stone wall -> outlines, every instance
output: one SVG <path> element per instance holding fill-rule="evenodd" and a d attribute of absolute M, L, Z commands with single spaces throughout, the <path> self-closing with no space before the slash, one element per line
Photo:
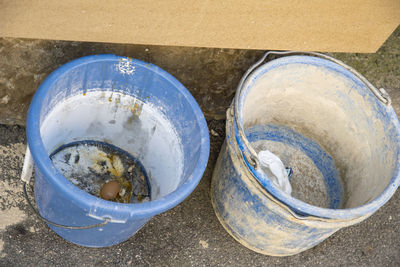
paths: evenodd
<path fill-rule="evenodd" d="M 232 101 L 238 82 L 245 71 L 264 53 L 263 51 L 177 47 L 135 45 L 61 41 L 0 38 L 0 123 L 7 124 L 24 124 L 27 110 L 31 99 L 36 89 L 49 73 L 70 60 L 87 55 L 109 53 L 136 58 L 158 65 L 173 75 L 184 84 L 197 100 L 207 118 L 224 118 L 226 109 Z M 400 88 L 400 27 L 391 36 L 380 50 L 374 54 L 347 54 L 335 53 L 333 56 L 344 61 L 355 68 L 378 87 L 395 88 Z"/>

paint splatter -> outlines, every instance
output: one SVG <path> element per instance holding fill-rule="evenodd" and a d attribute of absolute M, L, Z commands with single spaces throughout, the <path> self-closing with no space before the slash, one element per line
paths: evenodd
<path fill-rule="evenodd" d="M 204 249 L 207 249 L 209 246 L 208 242 L 204 240 L 200 240 L 199 243 Z"/>
<path fill-rule="evenodd" d="M 133 66 L 132 61 L 132 59 L 128 58 L 123 58 L 119 60 L 118 69 L 121 73 L 128 74 L 133 74 L 135 70 L 135 66 Z"/>

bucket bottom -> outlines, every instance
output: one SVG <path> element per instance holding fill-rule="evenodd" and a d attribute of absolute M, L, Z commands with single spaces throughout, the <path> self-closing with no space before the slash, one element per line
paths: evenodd
<path fill-rule="evenodd" d="M 135 158 L 127 152 L 113 145 L 104 142 L 89 140 L 84 140 L 70 143 L 63 145 L 51 153 L 50 157 L 56 167 L 68 180 L 81 189 L 95 196 L 111 201 L 123 203 L 140 203 L 144 201 L 150 201 L 151 195 L 149 178 L 142 164 Z"/>
<path fill-rule="evenodd" d="M 293 174 L 290 178 L 290 182 L 293 190 L 291 196 L 314 206 L 333 209 L 341 208 L 343 201 L 343 187 L 332 157 L 315 142 L 296 132 L 290 128 L 285 126 L 271 125 L 257 125 L 246 129 L 246 135 L 252 146 L 257 152 L 268 149 L 280 158 L 285 166 L 289 167 L 293 170 Z"/>

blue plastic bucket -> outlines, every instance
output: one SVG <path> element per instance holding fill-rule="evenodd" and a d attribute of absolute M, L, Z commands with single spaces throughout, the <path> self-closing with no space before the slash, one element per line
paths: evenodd
<path fill-rule="evenodd" d="M 39 87 L 31 103 L 27 121 L 27 139 L 35 167 L 35 200 L 41 216 L 57 224 L 75 227 L 87 226 L 100 224 L 100 226 L 89 229 L 67 229 L 49 224 L 50 228 L 63 238 L 78 245 L 93 247 L 102 247 L 114 245 L 126 240 L 136 233 L 146 222 L 156 215 L 172 208 L 185 199 L 194 189 L 200 180 L 207 164 L 209 152 L 209 140 L 207 124 L 197 103 L 184 86 L 172 76 L 157 66 L 134 59 L 110 55 L 97 55 L 82 58 L 72 61 L 55 70 Z M 83 140 L 103 142 L 119 148 L 128 153 L 142 164 L 152 184 L 151 201 L 140 203 L 123 204 L 104 200 L 80 189 L 64 177 L 48 157 L 52 152 L 66 144 L 79 142 Z"/>
<path fill-rule="evenodd" d="M 399 170 L 400 132 L 399 121 L 391 105 L 390 98 L 383 89 L 377 90 L 365 78 L 343 63 L 325 55 L 314 53 L 274 52 L 285 56 L 262 64 L 269 52 L 245 74 L 237 90 L 235 100 L 227 111 L 226 138 L 218 159 L 213 175 L 211 189 L 212 202 L 217 216 L 224 227 L 237 241 L 256 252 L 276 256 L 293 255 L 317 245 L 341 228 L 363 221 L 388 201 L 400 184 Z M 293 189 L 292 195 L 288 195 L 277 188 L 261 170 L 256 153 L 265 148 L 274 151 L 286 165 L 294 169 L 291 181 Z"/>

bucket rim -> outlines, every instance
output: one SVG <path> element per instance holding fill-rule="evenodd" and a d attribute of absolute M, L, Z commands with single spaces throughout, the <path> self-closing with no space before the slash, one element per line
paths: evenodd
<path fill-rule="evenodd" d="M 91 55 L 75 59 L 61 66 L 52 72 L 41 84 L 38 88 L 31 102 L 28 112 L 26 126 L 27 143 L 31 152 L 35 167 L 38 168 L 43 177 L 56 189 L 82 209 L 88 212 L 99 210 L 99 216 L 110 217 L 112 223 L 113 219 L 120 220 L 115 217 L 121 217 L 125 220 L 132 217 L 137 218 L 147 218 L 159 214 L 172 208 L 182 202 L 185 198 L 191 194 L 201 180 L 209 158 L 209 140 L 208 127 L 204 116 L 197 102 L 187 89 L 172 75 L 156 65 L 136 59 L 110 54 L 102 54 L 100 55 Z M 58 171 L 51 161 L 42 141 L 40 130 L 40 113 L 42 104 L 50 89 L 57 80 L 74 68 L 87 64 L 108 61 L 114 61 L 117 65 L 120 59 L 126 59 L 131 61 L 133 65 L 142 67 L 162 77 L 172 84 L 189 104 L 193 111 L 197 124 L 199 125 L 201 141 L 198 160 L 192 172 L 185 182 L 181 184 L 172 192 L 158 199 L 142 203 L 129 203 L 129 204 L 107 201 L 92 195 L 80 189 L 74 185 Z M 113 213 L 113 217 L 108 215 Z"/>
<path fill-rule="evenodd" d="M 349 220 L 358 218 L 374 212 L 386 203 L 393 195 L 399 186 L 400 182 L 400 122 L 392 106 L 381 103 L 396 131 L 396 141 L 398 150 L 396 162 L 398 163 L 395 168 L 393 177 L 383 191 L 375 198 L 360 206 L 354 208 L 336 209 L 317 207 L 302 201 L 284 193 L 271 182 L 264 173 L 257 170 L 247 159 L 250 152 L 248 146 L 249 142 L 244 133 L 240 134 L 240 127 L 238 127 L 237 122 L 243 124 L 242 110 L 244 105 L 244 101 L 251 86 L 257 78 L 273 68 L 290 64 L 312 64 L 321 67 L 325 67 L 340 72 L 362 87 L 366 87 L 365 82 L 359 79 L 360 76 L 366 80 L 363 76 L 350 67 L 335 59 L 334 61 L 316 56 L 315 55 L 322 55 L 316 53 L 314 56 L 302 55 L 289 55 L 272 60 L 257 67 L 245 80 L 242 88 L 238 88 L 236 92 L 237 101 L 232 103 L 231 110 L 232 121 L 233 125 L 232 130 L 232 137 L 234 137 L 239 148 L 242 153 L 242 157 L 247 168 L 255 179 L 261 184 L 263 188 L 279 201 L 287 206 L 296 213 L 301 216 L 312 216 L 320 218 L 343 220 Z M 340 66 L 336 62 L 342 63 Z M 241 93 L 242 89 L 245 92 Z"/>

